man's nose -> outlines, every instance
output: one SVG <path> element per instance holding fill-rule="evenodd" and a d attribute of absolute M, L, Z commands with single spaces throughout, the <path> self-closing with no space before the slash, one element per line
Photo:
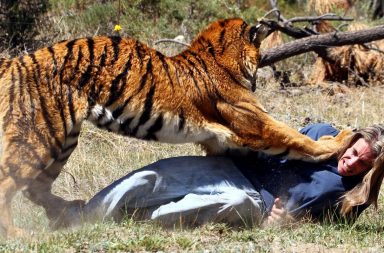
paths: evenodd
<path fill-rule="evenodd" d="M 359 158 L 359 157 L 354 156 L 352 157 L 349 159 L 348 159 L 347 163 L 348 167 L 353 167 L 357 162 Z"/>

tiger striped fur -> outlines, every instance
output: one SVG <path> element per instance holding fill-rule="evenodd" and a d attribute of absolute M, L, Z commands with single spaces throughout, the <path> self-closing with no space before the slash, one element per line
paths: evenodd
<path fill-rule="evenodd" d="M 116 133 L 141 139 L 175 143 L 195 142 L 204 145 L 209 153 L 220 153 L 229 148 L 245 147 L 271 154 L 280 154 L 292 159 L 315 161 L 323 160 L 333 155 L 347 134 L 343 133 L 334 139 L 330 138 L 315 142 L 270 117 L 252 92 L 255 88 L 256 73 L 260 56 L 259 48 L 261 40 L 269 33 L 267 28 L 259 24 L 252 27 L 240 19 L 229 19 L 215 22 L 197 36 L 188 49 L 176 56 L 168 57 L 133 39 L 116 37 L 95 37 L 65 41 L 17 58 L 0 60 L 0 119 L 2 135 L 2 152 L 0 166 L 0 229 L 3 234 L 11 235 L 18 234 L 20 230 L 13 226 L 10 205 L 13 195 L 22 188 L 26 196 L 35 203 L 44 207 L 48 216 L 52 221 L 61 220 L 62 224 L 71 217 L 63 218 L 68 210 L 79 210 L 83 204 L 82 200 L 67 201 L 51 193 L 51 186 L 76 146 L 82 122 L 87 119 L 99 127 Z"/>

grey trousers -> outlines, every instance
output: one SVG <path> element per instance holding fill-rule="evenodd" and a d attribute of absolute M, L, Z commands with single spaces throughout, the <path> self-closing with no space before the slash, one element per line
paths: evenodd
<path fill-rule="evenodd" d="M 234 226 L 258 226 L 266 215 L 266 210 L 264 202 L 260 195 L 252 185 L 234 165 L 231 160 L 223 157 L 179 157 L 161 160 L 131 173 L 108 186 L 93 197 L 86 205 L 82 216 L 86 220 L 120 219 L 124 214 L 140 219 L 157 221 L 166 227 L 177 226 L 196 226 L 211 222 L 222 222 Z"/>

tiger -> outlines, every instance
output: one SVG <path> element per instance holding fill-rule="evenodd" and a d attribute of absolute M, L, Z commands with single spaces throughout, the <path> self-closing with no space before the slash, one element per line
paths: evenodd
<path fill-rule="evenodd" d="M 138 40 L 116 36 L 99 36 L 63 41 L 16 58 L 0 59 L 0 112 L 2 153 L 0 163 L 0 230 L 4 236 L 20 235 L 24 231 L 13 224 L 10 206 L 14 194 L 22 189 L 24 195 L 34 203 L 44 208 L 47 216 L 56 228 L 64 226 L 73 212 L 80 211 L 85 202 L 81 200 L 66 200 L 51 193 L 52 185 L 77 145 L 82 123 L 87 120 L 102 129 L 126 136 L 140 139 L 172 143 L 185 143 L 190 142 L 202 145 L 209 154 L 221 154 L 229 149 L 249 149 L 293 159 L 317 162 L 333 156 L 348 135 L 349 131 L 342 131 L 336 138 L 325 138 L 316 142 L 283 123 L 271 117 L 255 96 L 257 68 L 261 58 L 260 43 L 272 30 L 258 22 L 252 26 L 239 18 L 216 20 L 197 35 L 188 48 L 175 56 L 166 56 Z"/>

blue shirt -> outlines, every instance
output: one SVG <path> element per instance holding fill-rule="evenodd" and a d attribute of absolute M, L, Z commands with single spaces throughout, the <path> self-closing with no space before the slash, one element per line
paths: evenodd
<path fill-rule="evenodd" d="M 306 214 L 310 214 L 314 218 L 320 219 L 328 212 L 335 213 L 336 207 L 343 194 L 354 187 L 362 180 L 362 176 L 344 177 L 340 175 L 337 170 L 337 159 L 335 158 L 319 163 L 312 163 L 290 160 L 285 160 L 274 158 L 254 158 L 250 156 L 246 159 L 242 158 L 232 158 L 239 170 L 250 180 L 256 189 L 260 192 L 264 199 L 268 210 L 271 210 L 275 198 L 281 198 L 288 212 L 294 217 L 301 217 Z M 305 127 L 300 132 L 316 140 L 325 135 L 329 135 L 336 136 L 339 131 L 328 124 L 316 124 Z M 361 213 L 365 207 L 357 209 L 357 215 Z"/>

